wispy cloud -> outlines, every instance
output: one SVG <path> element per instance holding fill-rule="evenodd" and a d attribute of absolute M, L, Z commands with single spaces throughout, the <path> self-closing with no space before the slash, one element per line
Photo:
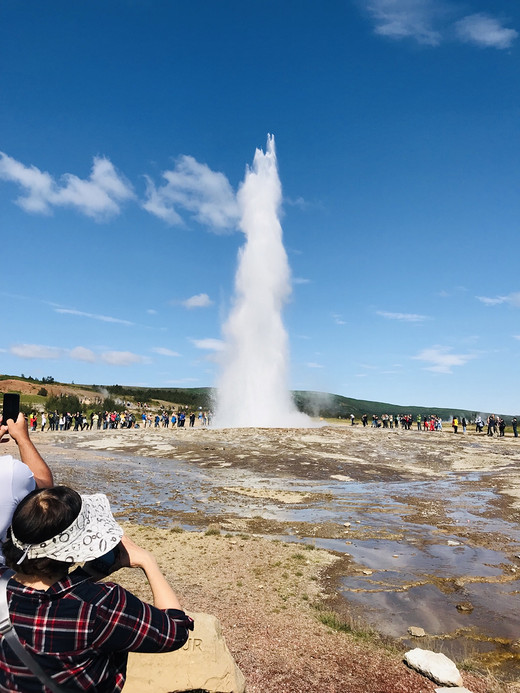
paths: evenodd
<path fill-rule="evenodd" d="M 199 223 L 209 226 L 213 230 L 223 232 L 235 228 L 238 221 L 238 207 L 235 193 L 224 173 L 212 171 L 206 164 L 202 164 L 192 157 L 184 155 L 178 159 L 174 169 L 163 172 L 163 177 L 166 182 L 158 188 L 150 177 L 146 175 L 147 198 L 142 207 L 172 225 L 184 223 L 178 209 L 191 213 Z"/>
<path fill-rule="evenodd" d="M 96 357 L 95 353 L 91 350 L 81 346 L 79 346 L 72 349 L 69 353 L 69 357 L 74 360 L 94 363 L 96 361 Z"/>
<path fill-rule="evenodd" d="M 117 318 L 100 314 L 94 314 L 73 309 L 59 308 L 54 308 L 55 312 L 62 314 L 66 314 L 71 315 L 93 319 L 104 322 L 120 324 L 128 326 L 132 326 L 136 324 L 130 321 Z"/>
<path fill-rule="evenodd" d="M 177 386 L 182 387 L 183 385 L 187 385 L 191 383 L 195 383 L 200 381 L 199 380 L 198 378 L 187 377 L 185 378 L 177 379 L 173 380 L 169 380 L 165 381 L 165 384 Z"/>
<path fill-rule="evenodd" d="M 120 213 L 120 204 L 134 197 L 133 188 L 106 157 L 94 157 L 91 173 L 88 179 L 82 179 L 75 175 L 66 172 L 57 182 L 48 172 L 42 171 L 35 166 L 27 166 L 4 153 L 0 153 L 0 178 L 17 184 L 24 192 L 15 201 L 26 212 L 48 214 L 52 212 L 53 207 L 70 207 L 98 221 L 103 221 Z"/>
<path fill-rule="evenodd" d="M 151 351 L 159 355 L 170 357 L 179 357 L 182 355 L 179 353 L 174 351 L 167 348 L 159 347 L 155 347 L 151 349 Z"/>
<path fill-rule="evenodd" d="M 310 204 L 302 197 L 300 196 L 296 198 L 284 197 L 284 203 L 290 206 L 296 207 L 304 210 L 308 208 Z"/>
<path fill-rule="evenodd" d="M 74 360 L 92 363 L 100 361 L 116 366 L 127 366 L 136 363 L 147 363 L 149 360 L 145 357 L 133 353 L 128 351 L 106 351 L 97 356 L 94 351 L 82 346 L 78 346 L 71 349 L 44 345 L 30 344 L 14 344 L 9 349 L 10 353 L 20 358 L 27 359 L 32 359 L 55 360 L 67 358 Z"/>
<path fill-rule="evenodd" d="M 325 367 L 321 364 L 314 362 L 308 362 L 305 364 L 308 368 L 312 368 L 314 369 L 318 368 L 322 368 Z"/>
<path fill-rule="evenodd" d="M 433 46 L 437 46 L 441 41 L 441 34 L 435 27 L 437 17 L 440 13 L 442 2 L 430 0 L 372 0 L 368 3 L 367 8 L 373 19 L 375 24 L 374 30 L 376 34 L 394 39 L 412 38 L 419 43 Z"/>
<path fill-rule="evenodd" d="M 214 303 L 210 298 L 208 294 L 204 293 L 200 293 L 189 298 L 185 300 L 181 301 L 181 304 L 188 309 L 208 307 Z"/>
<path fill-rule="evenodd" d="M 203 350 L 216 351 L 222 351 L 224 348 L 224 342 L 221 340 L 213 338 L 206 338 L 204 339 L 194 339 L 190 340 L 196 348 Z"/>
<path fill-rule="evenodd" d="M 450 347 L 434 346 L 433 347 L 425 349 L 412 358 L 430 364 L 424 368 L 433 372 L 449 374 L 453 373 L 452 368 L 458 366 L 463 366 L 471 360 L 477 357 L 475 354 L 454 354 Z"/>
<path fill-rule="evenodd" d="M 417 314 L 396 312 L 376 311 L 376 314 L 386 319 L 407 322 L 422 322 L 429 319 L 428 316 Z"/>
<path fill-rule="evenodd" d="M 333 318 L 335 324 L 340 325 L 345 325 L 347 324 L 346 321 L 345 322 L 340 314 L 332 314 L 332 318 Z"/>
<path fill-rule="evenodd" d="M 518 36 L 517 30 L 505 26 L 504 21 L 485 13 L 478 13 L 467 15 L 455 21 L 456 16 L 460 16 L 462 7 L 447 0 L 370 0 L 365 6 L 374 23 L 374 33 L 396 40 L 411 39 L 422 45 L 437 46 L 446 41 L 453 40 L 478 46 L 505 49 L 509 48 Z"/>
<path fill-rule="evenodd" d="M 311 283 L 311 280 L 306 278 L 298 277 L 293 277 L 292 279 L 292 283 L 296 285 L 302 285 Z"/>
<path fill-rule="evenodd" d="M 100 357 L 102 361 L 110 365 L 117 366 L 128 366 L 137 363 L 144 363 L 148 360 L 140 355 L 127 351 L 107 351 L 102 353 Z"/>
<path fill-rule="evenodd" d="M 49 360 L 62 358 L 65 352 L 65 350 L 56 347 L 32 344 L 15 344 L 10 347 L 10 353 L 20 358 L 29 359 L 44 359 Z"/>
<path fill-rule="evenodd" d="M 469 15 L 458 21 L 455 25 L 456 32 L 461 41 L 473 44 L 482 47 L 490 47 L 500 49 L 505 49 L 510 48 L 513 42 L 518 37 L 518 33 L 515 29 L 506 28 L 499 20 L 483 13 Z"/>
<path fill-rule="evenodd" d="M 478 300 L 488 306 L 491 306 L 503 304 L 508 304 L 516 308 L 520 308 L 520 292 L 514 292 L 507 295 L 494 297 L 476 296 L 477 300 Z"/>

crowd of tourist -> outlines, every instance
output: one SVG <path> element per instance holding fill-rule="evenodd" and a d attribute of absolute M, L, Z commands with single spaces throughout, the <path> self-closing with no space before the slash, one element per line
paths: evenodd
<path fill-rule="evenodd" d="M 82 412 L 60 414 L 56 411 L 39 414 L 34 413 L 29 416 L 29 430 L 74 431 L 137 428 L 193 428 L 196 424 L 200 427 L 208 427 L 211 422 L 211 412 L 200 409 L 195 411 L 175 410 L 161 410 L 155 413 L 144 407 L 139 414 L 128 409 L 121 412 L 113 411 L 94 411 L 88 415 Z M 373 414 L 369 422 L 369 417 L 366 413 L 361 416 L 362 427 L 427 431 L 443 431 L 443 419 L 438 415 L 385 414 L 381 415 Z M 486 427 L 488 437 L 505 437 L 506 422 L 503 417 L 493 414 L 484 419 L 479 414 L 471 423 L 463 416 L 454 415 L 449 424 L 457 434 L 460 428 L 465 434 L 469 425 L 475 425 L 475 433 L 482 433 Z M 517 420 L 515 416 L 511 422 L 514 437 L 518 437 Z M 352 426 L 356 423 L 355 414 L 349 416 Z"/>
<path fill-rule="evenodd" d="M 407 430 L 411 430 L 415 423 L 418 430 L 442 430 L 442 418 L 433 415 L 425 416 L 418 415 L 415 419 L 411 414 L 401 414 L 395 415 L 384 414 L 380 417 L 374 413 L 371 418 L 371 428 L 401 428 Z M 361 420 L 364 428 L 368 426 L 368 415 L 363 413 Z M 354 415 L 350 415 L 352 425 L 354 425 L 355 419 Z"/>
<path fill-rule="evenodd" d="M 443 431 L 443 419 L 436 415 L 419 415 L 415 416 L 401 414 L 397 415 L 387 414 L 380 415 L 372 414 L 370 428 L 401 428 L 407 430 L 416 429 L 420 431 Z M 492 413 L 485 421 L 479 414 L 471 423 L 475 425 L 475 433 L 482 433 L 487 425 L 487 435 L 493 437 L 505 437 L 506 423 L 504 418 Z M 451 420 L 451 425 L 454 433 L 458 433 L 460 427 L 465 434 L 469 424 L 465 416 L 454 415 Z M 512 417 L 511 424 L 514 437 L 518 437 L 518 430 L 517 417 Z M 363 427 L 369 426 L 369 418 L 367 414 L 362 414 L 361 421 Z M 355 425 L 355 414 L 350 414 L 351 425 Z"/>
<path fill-rule="evenodd" d="M 194 428 L 196 421 L 199 426 L 207 427 L 210 423 L 211 417 L 211 412 L 200 409 L 189 413 L 183 410 L 177 412 L 162 410 L 156 413 L 143 410 L 140 415 L 128 410 L 120 412 L 114 411 L 93 411 L 88 415 L 82 412 L 60 414 L 56 411 L 52 412 L 44 412 L 39 415 L 33 412 L 29 417 L 29 426 L 32 431 L 40 430 L 67 431 L 99 430 L 133 428 L 185 428 L 187 423 L 188 427 Z"/>

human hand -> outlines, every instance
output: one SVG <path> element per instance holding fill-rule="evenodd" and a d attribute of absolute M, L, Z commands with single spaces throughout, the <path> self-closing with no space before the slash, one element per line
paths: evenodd
<path fill-rule="evenodd" d="M 120 546 L 120 549 L 118 561 L 121 567 L 140 568 L 144 569 L 151 564 L 156 563 L 155 557 L 147 550 L 138 545 L 126 535 L 123 535 Z"/>
<path fill-rule="evenodd" d="M 9 439 L 8 438 L 4 438 L 8 433 L 8 427 L 7 425 L 3 423 L 3 418 L 1 414 L 0 416 L 0 443 L 7 443 Z"/>
<path fill-rule="evenodd" d="M 29 440 L 29 436 L 27 422 L 25 417 L 23 413 L 19 412 L 17 419 L 14 422 L 13 419 L 8 419 L 6 423 L 7 431 L 11 437 L 15 440 L 18 445 L 21 441 Z"/>

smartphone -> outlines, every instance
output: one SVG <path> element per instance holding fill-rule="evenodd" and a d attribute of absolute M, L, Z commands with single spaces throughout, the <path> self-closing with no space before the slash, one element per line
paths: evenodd
<path fill-rule="evenodd" d="M 8 419 L 13 419 L 13 421 L 16 421 L 20 410 L 20 395 L 13 393 L 4 393 L 3 400 L 2 423 L 6 425 Z"/>
<path fill-rule="evenodd" d="M 106 576 L 110 574 L 113 570 L 114 565 L 119 557 L 120 549 L 120 542 L 114 548 L 105 554 L 89 562 L 88 565 L 96 572 Z"/>

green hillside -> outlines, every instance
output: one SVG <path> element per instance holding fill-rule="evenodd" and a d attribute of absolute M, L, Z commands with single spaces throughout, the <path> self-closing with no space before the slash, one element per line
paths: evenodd
<path fill-rule="evenodd" d="M 464 416 L 469 420 L 473 420 L 478 413 L 485 417 L 489 412 L 483 412 L 454 407 L 448 408 L 433 407 L 426 405 L 405 405 L 363 400 L 327 393 L 308 391 L 293 391 L 293 397 L 298 409 L 312 416 L 318 416 L 326 418 L 348 418 L 352 412 L 358 420 L 365 413 L 370 417 L 374 414 L 380 416 L 384 414 L 411 414 L 414 418 L 418 415 L 437 415 L 445 421 L 449 420 L 453 415 Z M 158 388 L 107 386 L 110 396 L 130 397 L 138 401 L 160 400 L 184 405 L 188 407 L 196 407 L 200 406 L 204 409 L 211 409 L 214 405 L 215 390 L 211 388 Z"/>
<path fill-rule="evenodd" d="M 417 415 L 437 415 L 445 421 L 450 420 L 453 415 L 464 416 L 470 421 L 474 419 L 476 415 L 481 414 L 484 418 L 489 412 L 481 412 L 477 410 L 469 410 L 455 407 L 447 408 L 434 407 L 426 405 L 406 405 L 355 399 L 338 395 L 308 391 L 296 391 L 292 394 L 299 409 L 313 416 L 321 416 L 325 418 L 347 418 L 353 413 L 358 420 L 363 414 L 367 414 L 370 419 L 373 414 L 380 416 L 384 414 L 411 414 L 415 419 Z"/>
<path fill-rule="evenodd" d="M 464 416 L 471 422 L 479 413 L 484 419 L 490 412 L 453 407 L 434 407 L 427 405 L 398 404 L 356 399 L 334 394 L 320 392 L 299 390 L 292 393 L 298 409 L 314 417 L 347 419 L 353 413 L 357 420 L 364 414 L 368 414 L 369 420 L 374 413 L 380 417 L 384 414 L 411 414 L 414 419 L 419 415 L 437 415 L 447 422 L 453 415 Z M 51 384 L 62 387 L 71 395 L 78 389 L 90 391 L 104 398 L 109 397 L 112 402 L 116 400 L 151 404 L 160 402 L 188 409 L 201 408 L 205 410 L 213 410 L 215 392 L 214 388 L 157 388 L 115 385 L 102 386 L 96 385 L 56 383 L 50 376 L 41 380 L 32 377 L 0 375 L 0 381 L 7 379 L 14 379 L 34 384 Z M 34 404 L 44 405 L 44 397 L 33 395 L 24 395 L 24 400 L 34 400 Z M 501 414 L 508 423 L 512 415 Z"/>

